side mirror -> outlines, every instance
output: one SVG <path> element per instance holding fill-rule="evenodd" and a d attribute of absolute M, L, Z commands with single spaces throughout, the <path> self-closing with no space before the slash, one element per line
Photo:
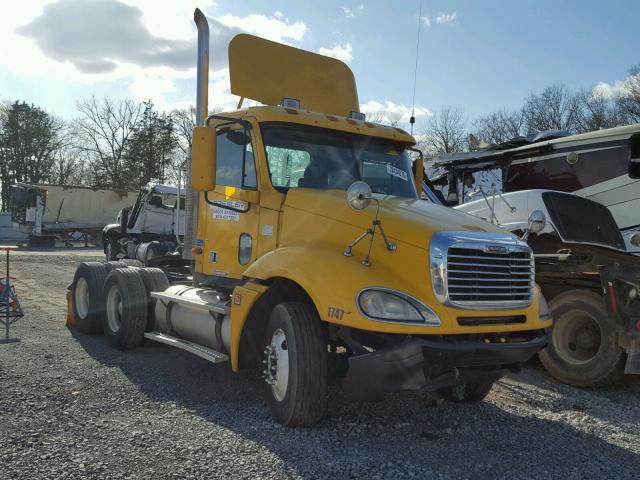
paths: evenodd
<path fill-rule="evenodd" d="M 216 164 L 217 142 L 217 132 L 215 128 L 209 127 L 198 126 L 193 129 L 192 145 L 191 164 L 192 179 L 191 184 L 194 191 L 205 192 L 213 190 L 216 184 Z"/>
<path fill-rule="evenodd" d="M 546 225 L 546 216 L 542 211 L 538 210 L 533 210 L 530 214 L 528 218 L 528 228 L 530 232 L 538 234 L 542 232 Z"/>
<path fill-rule="evenodd" d="M 370 186 L 366 182 L 360 181 L 356 181 L 351 184 L 347 190 L 346 195 L 346 202 L 353 210 L 360 211 L 368 207 L 372 198 L 372 191 Z"/>
<path fill-rule="evenodd" d="M 546 225 L 546 217 L 544 213 L 540 210 L 534 210 L 529 214 L 528 221 L 528 225 L 521 238 L 523 241 L 527 241 L 531 233 L 539 234 L 543 231 Z"/>

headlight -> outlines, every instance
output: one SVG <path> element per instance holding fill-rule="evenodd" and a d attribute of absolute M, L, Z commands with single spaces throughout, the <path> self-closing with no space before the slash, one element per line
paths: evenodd
<path fill-rule="evenodd" d="M 358 294 L 357 301 L 359 309 L 363 315 L 374 320 L 401 322 L 419 323 L 434 326 L 440 325 L 440 320 L 434 312 L 420 301 L 408 295 L 394 290 L 379 288 L 364 289 Z"/>
<path fill-rule="evenodd" d="M 539 304 L 539 320 L 544 321 L 551 320 L 552 318 L 548 305 L 548 304 L 541 291 L 540 290 L 538 294 Z"/>

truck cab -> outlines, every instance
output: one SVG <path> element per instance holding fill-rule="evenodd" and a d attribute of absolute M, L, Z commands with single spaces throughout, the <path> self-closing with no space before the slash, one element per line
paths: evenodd
<path fill-rule="evenodd" d="M 419 200 L 416 185 L 422 185 L 422 169 L 415 169 L 409 153 L 416 140 L 401 129 L 366 122 L 360 112 L 353 74 L 341 61 L 243 34 L 230 41 L 229 54 L 232 94 L 259 101 L 261 105 L 206 117 L 208 45 L 206 19 L 196 11 L 199 30 L 199 126 L 194 129 L 192 159 L 188 173 L 183 256 L 193 263 L 191 282 L 165 286 L 145 269 L 117 268 L 109 271 L 102 288 L 104 303 L 103 331 L 116 348 L 131 348 L 145 338 L 182 348 L 215 363 L 229 360 L 232 370 L 258 368 L 264 381 L 273 415 L 287 426 L 311 425 L 321 420 L 327 407 L 327 382 L 339 382 L 351 398 L 373 398 L 398 389 L 425 389 L 455 401 L 480 401 L 488 394 L 495 379 L 516 370 L 546 344 L 546 330 L 552 323 L 535 282 L 532 249 L 515 236 L 473 216 Z M 134 311 L 136 300 L 146 292 L 151 305 Z"/>
<path fill-rule="evenodd" d="M 153 258 L 175 252 L 179 245 L 184 234 L 184 199 L 179 196 L 178 187 L 151 182 L 140 189 L 134 205 L 121 209 L 116 218 L 116 222 L 105 226 L 102 231 L 102 242 L 107 261 L 123 259 L 137 259 L 146 265 Z"/>

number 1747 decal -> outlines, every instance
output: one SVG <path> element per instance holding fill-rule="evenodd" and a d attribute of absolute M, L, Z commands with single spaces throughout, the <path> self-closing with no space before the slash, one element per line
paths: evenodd
<path fill-rule="evenodd" d="M 349 313 L 350 312 L 345 312 L 345 310 L 340 308 L 334 307 L 328 307 L 328 317 L 333 319 L 342 320 L 344 316 L 345 313 Z"/>

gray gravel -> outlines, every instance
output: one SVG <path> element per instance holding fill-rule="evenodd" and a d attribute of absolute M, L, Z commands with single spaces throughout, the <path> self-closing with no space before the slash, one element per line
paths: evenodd
<path fill-rule="evenodd" d="M 486 401 L 476 406 L 451 405 L 420 393 L 395 394 L 378 403 L 347 403 L 338 391 L 333 391 L 328 417 L 317 429 L 287 429 L 274 422 L 262 398 L 262 383 L 256 379 L 231 373 L 227 364 L 213 365 L 181 351 L 148 342 L 130 353 L 111 350 L 102 336 L 86 336 L 65 327 L 65 288 L 71 281 L 76 263 L 83 260 L 87 252 L 76 250 L 71 254 L 16 254 L 13 272 L 26 314 L 12 329 L 20 343 L 0 345 L 0 479 L 65 478 L 472 478 L 637 478 L 640 474 L 640 380 L 631 380 L 621 388 L 602 390 L 578 390 L 552 381 L 537 363 L 527 366 L 523 373 L 499 381 Z"/>

